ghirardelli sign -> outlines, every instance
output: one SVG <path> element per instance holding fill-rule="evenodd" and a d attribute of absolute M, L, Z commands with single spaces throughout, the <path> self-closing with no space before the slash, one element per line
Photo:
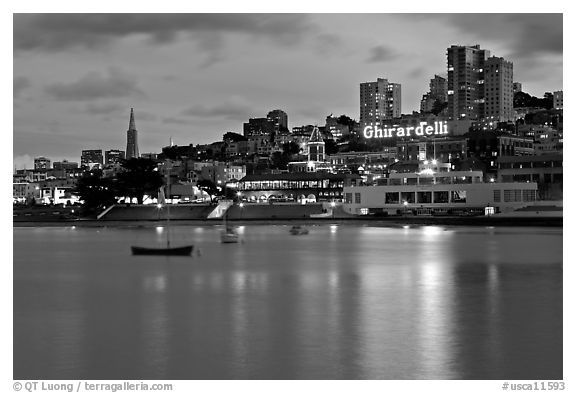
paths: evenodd
<path fill-rule="evenodd" d="M 382 128 L 377 124 L 374 126 L 366 126 L 363 132 L 365 139 L 380 138 L 409 137 L 416 136 L 423 136 L 421 137 L 444 135 L 448 135 L 448 126 L 446 121 L 435 121 L 432 126 L 427 123 L 429 122 L 420 122 L 418 126 L 398 127 L 386 127 Z"/>

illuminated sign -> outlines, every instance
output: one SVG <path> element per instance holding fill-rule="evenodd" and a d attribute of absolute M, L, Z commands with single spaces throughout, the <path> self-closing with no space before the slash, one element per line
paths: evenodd
<path fill-rule="evenodd" d="M 448 134 L 448 127 L 446 121 L 435 121 L 432 125 L 428 125 L 428 122 L 420 122 L 418 126 L 400 127 L 395 127 L 387 128 L 389 127 L 380 128 L 378 124 L 374 126 L 366 126 L 363 133 L 365 138 L 369 139 L 374 138 L 387 138 L 400 137 L 423 136 L 444 135 Z"/>

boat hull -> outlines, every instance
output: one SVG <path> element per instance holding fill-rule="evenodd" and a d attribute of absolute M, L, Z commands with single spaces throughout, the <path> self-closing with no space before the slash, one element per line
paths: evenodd
<path fill-rule="evenodd" d="M 178 256 L 190 256 L 193 250 L 193 246 L 188 246 L 168 248 L 155 248 L 131 246 L 132 255 L 155 255 Z"/>

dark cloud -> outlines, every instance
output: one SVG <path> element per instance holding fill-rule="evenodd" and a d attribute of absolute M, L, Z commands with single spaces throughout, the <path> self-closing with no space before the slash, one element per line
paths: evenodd
<path fill-rule="evenodd" d="M 492 53 L 492 55 L 503 57 L 509 57 L 513 60 L 529 58 L 539 54 L 563 55 L 563 14 L 523 13 L 521 14 L 402 14 L 403 18 L 415 23 L 427 21 L 440 22 L 452 27 L 458 31 L 450 45 L 471 45 L 478 44 L 483 48 L 490 49 L 493 43 L 499 43 L 511 50 L 507 53 Z M 462 37 L 475 40 L 475 42 L 459 42 Z"/>
<path fill-rule="evenodd" d="M 189 33 L 193 40 L 200 33 L 241 33 L 271 39 L 281 44 L 292 44 L 300 41 L 314 28 L 306 15 L 296 14 L 14 14 L 14 51 L 39 49 L 46 50 L 65 49 L 79 47 L 88 49 L 109 44 L 116 38 L 122 38 L 137 34 L 145 35 L 151 42 L 160 43 L 172 42 L 182 33 Z"/>
<path fill-rule="evenodd" d="M 247 119 L 252 111 L 248 105 L 240 102 L 229 102 L 222 105 L 209 107 L 204 105 L 195 105 L 183 111 L 182 110 L 182 115 L 200 118 L 212 118 L 235 119 Z"/>
<path fill-rule="evenodd" d="M 370 56 L 366 61 L 370 63 L 381 62 L 385 62 L 390 60 L 396 55 L 393 50 L 383 45 L 378 45 L 370 49 Z"/>
<path fill-rule="evenodd" d="M 92 72 L 86 75 L 77 81 L 69 83 L 57 83 L 46 87 L 45 92 L 58 100 L 65 101 L 86 101 L 95 100 L 103 98 L 113 98 L 135 96 L 144 96 L 144 94 L 137 85 L 136 79 L 120 70 L 114 68 L 110 68 L 107 75 L 102 75 L 97 72 Z"/>
<path fill-rule="evenodd" d="M 23 90 L 29 87 L 30 86 L 30 82 L 28 78 L 24 77 L 14 77 L 13 82 L 13 98 L 15 99 L 19 97 Z"/>

